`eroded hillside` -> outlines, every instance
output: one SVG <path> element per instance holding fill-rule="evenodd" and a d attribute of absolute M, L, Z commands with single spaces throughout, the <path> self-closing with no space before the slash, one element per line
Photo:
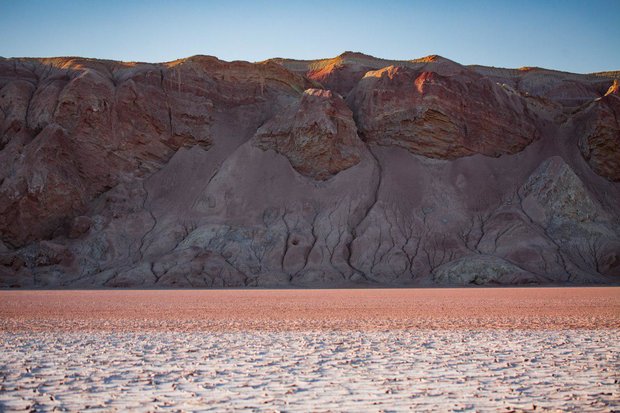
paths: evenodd
<path fill-rule="evenodd" d="M 607 283 L 620 281 L 620 101 L 617 72 L 580 75 L 535 68 L 505 69 L 462 65 L 436 55 L 409 61 L 388 61 L 348 51 L 337 58 L 312 61 L 277 59 L 259 63 L 227 62 L 203 55 L 161 64 L 114 62 L 80 58 L 0 59 L 0 287 L 144 287 L 302 286 L 565 283 Z"/>

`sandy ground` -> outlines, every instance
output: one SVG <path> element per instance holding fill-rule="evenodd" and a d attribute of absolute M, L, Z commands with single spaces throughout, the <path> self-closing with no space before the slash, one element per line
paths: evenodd
<path fill-rule="evenodd" d="M 620 411 L 620 288 L 515 288 L 507 289 L 200 291 L 0 291 L 0 411 L 397 411 Z"/>
<path fill-rule="evenodd" d="M 493 288 L 459 289 L 257 290 L 150 290 L 42 291 L 0 291 L 0 331 L 80 331 L 84 330 L 107 331 L 231 331 L 264 330 L 274 331 L 343 330 L 448 329 L 461 328 L 576 329 L 620 328 L 620 287 L 596 288 Z"/>

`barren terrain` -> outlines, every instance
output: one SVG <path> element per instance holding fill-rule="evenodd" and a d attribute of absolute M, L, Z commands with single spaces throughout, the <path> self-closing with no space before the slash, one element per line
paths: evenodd
<path fill-rule="evenodd" d="M 77 57 L 0 59 L 0 288 L 227 288 L 231 287 L 310 288 L 371 286 L 552 285 L 615 284 L 620 275 L 620 72 L 577 74 L 532 67 L 509 69 L 464 65 L 436 55 L 419 59 L 391 61 L 348 51 L 336 57 L 312 61 L 274 59 L 262 62 L 223 61 L 211 56 L 196 56 L 165 63 L 118 62 Z"/>
<path fill-rule="evenodd" d="M 0 291 L 0 410 L 15 411 L 189 411 L 431 411 L 616 411 L 620 406 L 620 288 L 536 288 L 332 290 L 108 291 Z"/>
<path fill-rule="evenodd" d="M 561 287 L 555 288 L 394 289 L 256 290 L 97 290 L 75 291 L 0 291 L 0 329 L 7 331 L 132 331 L 231 331 L 264 330 L 268 331 L 353 330 L 367 331 L 421 328 L 428 329 L 487 329 L 492 328 L 549 329 L 585 329 L 620 328 L 620 287 Z"/>

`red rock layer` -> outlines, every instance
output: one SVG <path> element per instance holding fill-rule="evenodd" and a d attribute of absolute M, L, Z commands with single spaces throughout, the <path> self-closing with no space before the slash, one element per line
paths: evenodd
<path fill-rule="evenodd" d="M 50 236 L 72 216 L 81 212 L 89 201 L 124 180 L 147 175 L 159 169 L 178 148 L 199 145 L 208 149 L 213 143 L 213 131 L 243 121 L 253 130 L 281 105 L 281 98 L 297 96 L 307 85 L 307 81 L 276 64 L 225 63 L 211 57 L 199 56 L 162 65 L 130 64 L 74 58 L 58 59 L 0 61 L 0 126 L 0 229 L 3 241 L 16 246 Z M 250 108 L 244 114 L 239 108 Z"/>
<path fill-rule="evenodd" d="M 490 156 L 497 156 L 519 152 L 539 137 L 536 115 L 530 112 L 525 101 L 521 96 L 467 70 L 452 76 L 443 76 L 433 72 L 422 72 L 407 68 L 391 66 L 380 70 L 368 72 L 347 99 L 354 112 L 361 135 L 367 142 L 403 147 L 413 153 L 435 158 L 453 159 L 478 153 Z"/>

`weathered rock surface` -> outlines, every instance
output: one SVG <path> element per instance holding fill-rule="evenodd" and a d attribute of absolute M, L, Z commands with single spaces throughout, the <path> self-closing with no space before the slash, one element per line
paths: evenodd
<path fill-rule="evenodd" d="M 473 255 L 449 262 L 438 267 L 434 273 L 434 281 L 443 284 L 461 285 L 512 284 L 518 284 L 537 283 L 542 281 L 534 275 L 525 271 L 517 266 L 500 258 L 494 256 L 478 255 Z"/>
<path fill-rule="evenodd" d="M 61 59 L 0 61 L 2 122 L 1 182 L 0 221 L 4 241 L 16 246 L 52 236 L 55 230 L 66 223 L 68 217 L 83 210 L 89 201 L 118 184 L 123 176 L 140 178 L 157 170 L 181 147 L 201 146 L 208 147 L 214 143 L 213 132 L 239 122 L 252 134 L 258 125 L 285 104 L 287 97 L 294 98 L 304 87 L 306 81 L 274 64 L 225 63 L 209 57 L 195 57 L 163 65 L 129 64 L 81 59 Z"/>
<path fill-rule="evenodd" d="M 604 96 L 593 101 L 583 110 L 580 118 L 580 139 L 579 144 L 583 155 L 594 171 L 598 174 L 616 182 L 620 181 L 620 98 L 619 83 L 616 79 Z"/>
<path fill-rule="evenodd" d="M 261 149 L 272 149 L 286 156 L 297 171 L 303 175 L 317 179 L 324 180 L 360 162 L 360 152 L 366 151 L 366 147 L 357 135 L 357 129 L 350 110 L 341 97 L 329 90 L 309 89 L 303 93 L 298 104 L 293 105 L 258 129 L 256 136 L 257 144 Z"/>
<path fill-rule="evenodd" d="M 268 60 L 282 65 L 293 72 L 300 74 L 330 90 L 335 91 L 346 97 L 349 93 L 366 74 L 367 72 L 391 66 L 408 67 L 416 70 L 431 71 L 444 75 L 452 74 L 465 68 L 461 65 L 448 59 L 436 55 L 405 61 L 380 59 L 360 53 L 352 52 L 346 52 L 334 58 L 308 61 L 276 58 Z"/>
<path fill-rule="evenodd" d="M 349 52 L 335 58 L 313 61 L 278 59 L 260 63 L 224 62 L 212 57 L 198 56 L 162 64 L 128 63 L 76 58 L 32 59 L 0 59 L 0 286 L 29 287 L 171 287 L 404 285 L 562 283 L 607 283 L 620 281 L 620 138 L 617 72 L 580 75 L 535 68 L 503 69 L 461 65 L 437 55 L 411 61 L 389 61 Z"/>
<path fill-rule="evenodd" d="M 303 75 L 328 89 L 345 96 L 369 70 L 375 70 L 393 63 L 390 61 L 376 58 L 358 53 L 350 52 L 346 52 L 336 57 L 314 61 L 306 61 L 286 59 L 272 59 L 271 61 L 282 65 L 293 72 Z"/>
<path fill-rule="evenodd" d="M 584 277 L 594 268 L 597 273 L 612 276 L 620 271 L 620 243 L 618 237 L 618 220 L 613 214 L 609 214 L 601 207 L 571 168 L 557 155 L 543 162 L 534 172 L 520 189 L 518 195 L 522 211 L 533 224 L 541 228 L 547 237 L 557 248 L 557 257 L 565 272 L 570 277 Z"/>
<path fill-rule="evenodd" d="M 490 156 L 517 153 L 540 136 L 537 116 L 531 112 L 524 97 L 512 90 L 498 85 L 480 75 L 463 69 L 457 75 L 443 76 L 435 72 L 421 71 L 403 67 L 389 66 L 380 70 L 367 72 L 347 99 L 353 109 L 361 134 L 367 142 L 399 146 L 417 154 L 440 159 L 453 159 L 478 153 Z"/>

